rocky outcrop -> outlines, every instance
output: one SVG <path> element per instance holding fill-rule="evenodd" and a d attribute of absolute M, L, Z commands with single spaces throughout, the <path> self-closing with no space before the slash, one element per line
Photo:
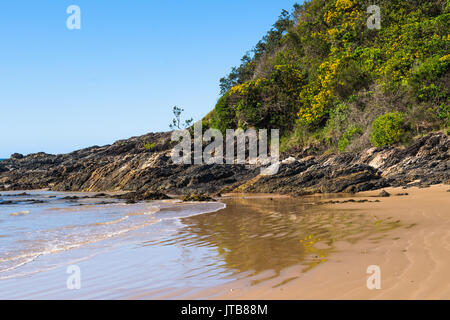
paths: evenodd
<path fill-rule="evenodd" d="M 170 133 L 151 133 L 146 135 L 119 141 L 111 145 L 100 147 L 96 146 L 61 155 L 51 155 L 43 153 L 32 154 L 22 158 L 15 157 L 0 162 L 0 190 L 26 190 L 46 188 L 57 191 L 90 191 L 94 192 L 109 191 L 133 191 L 141 195 L 148 191 L 158 191 L 164 193 L 186 194 L 196 191 L 210 193 L 227 186 L 251 179 L 260 172 L 255 168 L 248 168 L 244 165 L 207 165 L 197 166 L 173 164 L 170 157 L 173 144 L 170 140 Z M 155 145 L 149 150 L 145 145 L 149 143 Z"/>
<path fill-rule="evenodd" d="M 170 140 L 170 133 L 151 133 L 146 135 L 119 141 L 111 145 L 100 147 L 96 146 L 61 155 L 51 155 L 43 153 L 32 154 L 24 157 L 17 155 L 0 162 L 0 190 L 22 190 L 48 188 L 58 191 L 130 191 L 129 198 L 133 201 L 141 197 L 158 198 L 162 194 L 191 194 L 197 192 L 210 194 L 229 191 L 242 192 L 257 192 L 288 193 L 300 195 L 321 192 L 354 192 L 377 189 L 389 186 L 424 186 L 440 183 L 450 183 L 450 138 L 442 133 L 434 133 L 417 139 L 408 147 L 373 148 L 357 153 L 349 153 L 301 156 L 297 155 L 286 155 L 286 159 L 280 163 L 278 173 L 270 176 L 260 175 L 260 168 L 254 166 L 236 165 L 177 165 L 172 163 L 170 155 L 173 145 Z M 145 148 L 149 144 L 153 145 L 151 149 Z"/>
<path fill-rule="evenodd" d="M 277 175 L 257 178 L 241 186 L 239 191 L 248 192 L 274 192 L 304 194 L 338 192 L 357 192 L 377 189 L 389 186 L 400 186 L 409 187 L 414 186 L 425 187 L 432 184 L 445 183 L 450 183 L 450 138 L 442 133 L 434 133 L 417 139 L 409 146 L 405 148 L 392 147 L 388 148 L 373 148 L 357 153 L 344 153 L 335 155 L 311 156 L 281 165 Z"/>

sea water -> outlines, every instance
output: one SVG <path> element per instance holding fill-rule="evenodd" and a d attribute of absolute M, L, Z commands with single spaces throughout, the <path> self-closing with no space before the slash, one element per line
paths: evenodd
<path fill-rule="evenodd" d="M 85 194 L 52 192 L 46 191 L 29 191 L 25 192 L 2 192 L 0 196 L 0 289 L 2 280 L 28 276 L 50 270 L 62 265 L 68 265 L 115 247 L 132 243 L 138 240 L 155 241 L 176 231 L 181 225 L 179 219 L 193 215 L 216 211 L 224 208 L 225 204 L 217 203 L 184 204 L 177 201 L 156 201 L 133 204 L 126 204 L 122 201 L 109 198 L 92 198 Z M 145 228 L 145 239 L 138 232 Z"/>

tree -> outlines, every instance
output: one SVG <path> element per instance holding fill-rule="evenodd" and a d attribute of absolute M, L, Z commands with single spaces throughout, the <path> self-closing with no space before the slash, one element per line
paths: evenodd
<path fill-rule="evenodd" d="M 220 79 L 220 95 L 223 95 L 234 86 L 249 81 L 253 78 L 257 61 L 261 59 L 266 54 L 273 54 L 280 46 L 283 35 L 294 25 L 293 17 L 287 10 L 283 10 L 278 19 L 270 30 L 256 45 L 253 49 L 245 54 L 241 59 L 241 63 L 239 67 L 233 67 L 230 73 L 226 76 Z"/>
<path fill-rule="evenodd" d="M 174 106 L 172 111 L 174 115 L 174 117 L 172 121 L 172 124 L 169 124 L 169 127 L 173 130 L 180 130 L 185 129 L 191 126 L 193 121 L 193 119 L 191 118 L 187 120 L 183 121 L 185 122 L 183 124 L 181 120 L 181 115 L 183 111 L 184 113 L 184 109 Z"/>

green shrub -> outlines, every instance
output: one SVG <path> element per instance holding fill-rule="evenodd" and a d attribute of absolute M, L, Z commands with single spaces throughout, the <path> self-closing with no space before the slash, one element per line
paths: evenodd
<path fill-rule="evenodd" d="M 354 126 L 350 126 L 341 138 L 339 139 L 338 144 L 338 150 L 341 152 L 343 152 L 347 147 L 350 143 L 356 134 L 362 134 L 363 132 L 364 131 L 360 128 Z"/>
<path fill-rule="evenodd" d="M 144 147 L 146 148 L 144 149 L 150 150 L 154 149 L 156 145 L 155 143 L 146 143 Z"/>
<path fill-rule="evenodd" d="M 218 129 L 224 133 L 228 129 L 235 128 L 237 123 L 236 118 L 236 112 L 234 108 L 229 101 L 229 94 L 227 93 L 220 97 L 212 113 L 208 114 L 208 122 L 207 127 Z"/>
<path fill-rule="evenodd" d="M 391 112 L 386 114 L 382 115 L 375 119 L 372 125 L 371 141 L 374 146 L 379 147 L 383 146 L 392 145 L 400 142 L 404 139 L 405 135 L 405 118 L 403 114 L 399 112 Z"/>
<path fill-rule="evenodd" d="M 444 121 L 446 127 L 450 125 L 450 104 L 441 104 L 438 109 L 437 114 L 438 119 Z"/>
<path fill-rule="evenodd" d="M 412 71 L 411 82 L 410 80 L 412 91 L 419 102 L 427 101 L 436 103 L 445 102 L 448 98 L 449 93 L 448 86 L 445 80 L 444 76 L 450 69 L 450 55 L 441 57 L 437 56 L 430 57 Z"/>

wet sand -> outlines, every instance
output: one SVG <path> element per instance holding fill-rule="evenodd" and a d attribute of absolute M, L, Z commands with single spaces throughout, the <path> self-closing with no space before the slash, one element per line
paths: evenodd
<path fill-rule="evenodd" d="M 337 240 L 335 249 L 326 259 L 327 261 L 306 272 L 303 264 L 283 268 L 278 276 L 273 270 L 267 270 L 261 274 L 244 278 L 216 288 L 205 290 L 189 298 L 230 299 L 450 299 L 450 194 L 448 185 L 437 185 L 426 189 L 411 188 L 405 190 L 401 188 L 385 188 L 392 196 L 384 199 L 375 197 L 380 191 L 360 193 L 356 196 L 371 200 L 378 199 L 382 202 L 331 204 L 323 205 L 333 210 L 355 210 L 375 219 L 375 224 L 379 224 L 383 221 L 397 221 L 401 226 L 392 229 L 380 236 L 370 235 L 355 242 Z M 369 290 L 366 283 L 371 274 L 366 273 L 369 265 L 378 265 L 381 271 L 381 288 Z M 271 276 L 275 278 L 259 282 L 254 282 Z M 400 193 L 408 193 L 408 195 L 396 196 Z"/>

